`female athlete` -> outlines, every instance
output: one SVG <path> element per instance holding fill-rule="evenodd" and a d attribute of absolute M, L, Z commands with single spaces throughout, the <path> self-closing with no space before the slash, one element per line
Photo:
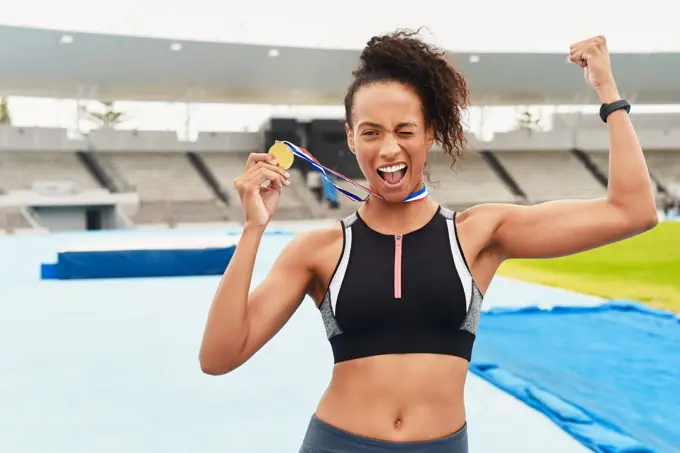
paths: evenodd
<path fill-rule="evenodd" d="M 468 449 L 464 388 L 483 296 L 502 261 L 514 258 L 547 258 L 569 255 L 628 238 L 654 227 L 658 220 L 652 185 L 640 145 L 625 109 L 614 109 L 605 119 L 610 141 L 609 185 L 606 197 L 586 200 L 558 200 L 530 206 L 507 204 L 480 204 L 457 214 L 437 204 L 430 196 L 413 203 L 407 197 L 423 189 L 426 158 L 435 140 L 455 162 L 465 148 L 461 114 L 469 103 L 465 79 L 446 62 L 441 51 L 421 41 L 411 32 L 402 31 L 369 40 L 345 100 L 347 142 L 367 180 L 379 196 L 371 196 L 354 214 L 334 226 L 300 234 L 287 245 L 263 282 L 249 294 L 255 259 L 263 233 L 275 211 L 282 188 L 289 184 L 287 173 L 267 154 L 251 154 L 242 175 L 235 180 L 246 218 L 237 249 L 219 285 L 209 313 L 200 352 L 201 370 L 212 375 L 226 374 L 243 364 L 281 329 L 307 294 L 318 304 L 335 361 L 331 381 L 310 421 L 300 452 L 352 453 L 389 451 L 467 453 Z M 604 37 L 598 36 L 571 45 L 570 60 L 584 69 L 586 79 L 605 105 L 620 100 Z"/>

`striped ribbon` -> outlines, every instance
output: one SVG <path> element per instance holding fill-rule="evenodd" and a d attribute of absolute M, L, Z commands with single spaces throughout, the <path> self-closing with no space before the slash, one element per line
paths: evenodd
<path fill-rule="evenodd" d="M 366 187 L 347 177 L 331 169 L 324 166 L 306 150 L 287 141 L 281 141 L 290 148 L 294 155 L 309 163 L 314 168 L 321 173 L 323 177 L 339 191 L 351 199 L 358 202 L 364 202 L 372 195 L 377 197 L 383 199 L 377 192 L 370 188 Z M 329 177 L 328 173 L 351 184 L 364 190 L 371 194 L 363 198 L 335 184 Z M 407 196 L 403 201 L 404 203 L 422 200 L 429 196 L 425 184 L 421 189 Z"/>

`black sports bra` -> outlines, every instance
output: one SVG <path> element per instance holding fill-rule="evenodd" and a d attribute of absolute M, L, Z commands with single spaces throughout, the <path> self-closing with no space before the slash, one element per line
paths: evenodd
<path fill-rule="evenodd" d="M 458 356 L 470 361 L 482 304 L 483 296 L 474 281 L 461 249 L 455 225 L 455 212 L 440 206 L 432 219 L 423 227 L 405 235 L 384 235 L 373 230 L 355 213 L 341 221 L 343 228 L 343 249 L 324 298 L 319 308 L 333 352 L 335 363 L 373 355 L 413 353 L 431 353 Z"/>

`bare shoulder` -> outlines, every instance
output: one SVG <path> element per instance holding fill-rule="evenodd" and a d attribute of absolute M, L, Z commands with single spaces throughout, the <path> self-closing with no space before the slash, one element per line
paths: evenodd
<path fill-rule="evenodd" d="M 343 246 L 343 228 L 341 222 L 337 222 L 332 225 L 315 229 L 298 234 L 291 243 L 293 249 L 291 257 L 306 265 L 311 274 L 311 278 L 307 293 L 318 305 L 322 300 L 341 255 Z"/>
<path fill-rule="evenodd" d="M 343 235 L 342 228 L 342 224 L 339 222 L 335 222 L 334 224 L 318 228 L 302 233 L 307 244 L 311 246 L 327 246 L 341 239 Z"/>
<path fill-rule="evenodd" d="M 512 205 L 497 203 L 486 203 L 473 206 L 463 211 L 459 212 L 456 216 L 456 227 L 461 235 L 465 236 L 475 245 L 474 249 L 480 251 L 492 249 L 494 233 L 508 209 L 512 209 Z"/>
<path fill-rule="evenodd" d="M 289 243 L 285 247 L 281 256 L 290 259 L 297 260 L 301 262 L 307 262 L 309 258 L 313 258 L 314 253 L 320 249 L 332 244 L 334 242 L 342 239 L 342 231 L 340 223 L 297 233 Z"/>
<path fill-rule="evenodd" d="M 343 235 L 341 222 L 335 224 L 298 233 L 288 246 L 298 258 L 306 260 L 311 259 L 319 252 L 330 246 L 342 241 Z"/>

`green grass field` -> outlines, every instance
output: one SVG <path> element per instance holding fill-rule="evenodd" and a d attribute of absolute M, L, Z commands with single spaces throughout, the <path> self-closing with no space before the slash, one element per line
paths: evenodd
<path fill-rule="evenodd" d="M 650 231 L 635 237 L 597 249 L 562 258 L 543 260 L 515 260 L 504 263 L 499 270 L 499 275 L 571 290 L 607 298 L 621 298 L 635 300 L 656 307 L 680 313 L 680 222 L 665 222 Z"/>

